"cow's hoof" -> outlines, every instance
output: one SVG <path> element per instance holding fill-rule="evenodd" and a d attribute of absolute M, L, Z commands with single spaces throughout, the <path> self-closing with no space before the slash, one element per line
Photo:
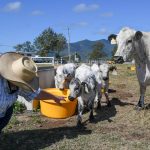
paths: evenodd
<path fill-rule="evenodd" d="M 146 107 L 142 106 L 144 107 L 140 107 L 138 104 L 134 109 L 138 111 L 140 111 L 144 109 Z"/>
<path fill-rule="evenodd" d="M 107 104 L 107 107 L 111 107 L 112 106 L 110 100 Z"/>
<path fill-rule="evenodd" d="M 82 128 L 83 126 L 84 125 L 80 122 L 82 121 L 78 121 L 76 127 L 78 128 Z"/>
<path fill-rule="evenodd" d="M 91 123 L 95 121 L 95 118 L 92 114 L 89 118 L 89 122 L 91 122 Z"/>
<path fill-rule="evenodd" d="M 96 109 L 99 110 L 101 109 L 101 104 L 97 104 L 97 105 Z"/>

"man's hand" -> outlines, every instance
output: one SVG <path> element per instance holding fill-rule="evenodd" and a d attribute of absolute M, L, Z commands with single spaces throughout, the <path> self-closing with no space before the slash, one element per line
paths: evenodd
<path fill-rule="evenodd" d="M 60 101 L 66 101 L 65 98 L 67 97 L 59 96 L 55 96 L 55 99 L 54 99 L 56 103 L 60 103 Z"/>

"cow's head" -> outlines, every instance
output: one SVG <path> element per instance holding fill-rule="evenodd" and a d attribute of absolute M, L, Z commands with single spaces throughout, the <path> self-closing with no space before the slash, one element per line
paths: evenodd
<path fill-rule="evenodd" d="M 89 89 L 87 83 L 83 82 L 81 84 L 81 81 L 77 78 L 73 78 L 70 83 L 69 86 L 70 91 L 70 95 L 68 97 L 69 100 L 72 101 L 81 95 L 83 90 L 84 90 L 84 93 L 89 93 Z"/>
<path fill-rule="evenodd" d="M 135 51 L 135 43 L 139 42 L 141 39 L 143 35 L 141 31 L 136 31 L 132 29 L 128 28 L 124 28 L 118 33 L 120 34 L 116 35 L 113 34 L 108 37 L 108 40 L 111 41 L 112 44 L 117 44 L 117 50 L 114 56 L 115 61 L 118 63 L 123 63 L 125 61 L 131 60 L 131 58 L 132 58 Z"/>
<path fill-rule="evenodd" d="M 81 91 L 81 83 L 79 79 L 77 78 L 73 78 L 70 83 L 69 85 L 70 93 L 68 97 L 69 100 L 72 101 L 78 97 L 80 95 Z"/>
<path fill-rule="evenodd" d="M 107 64 L 101 64 L 99 68 L 100 68 L 100 72 L 103 80 L 105 80 L 105 81 L 109 79 L 109 65 Z"/>
<path fill-rule="evenodd" d="M 67 80 L 69 83 L 74 76 L 75 72 L 71 71 L 73 72 L 70 72 L 64 68 L 63 71 L 64 79 L 67 83 Z"/>
<path fill-rule="evenodd" d="M 63 90 L 65 87 L 65 81 L 66 83 L 64 74 L 56 74 L 55 79 L 56 80 L 55 83 L 57 81 L 58 88 L 61 90 Z"/>
<path fill-rule="evenodd" d="M 55 78 L 57 79 L 55 79 L 57 82 L 58 88 L 62 90 L 68 88 L 69 84 L 71 80 L 74 76 L 74 73 L 70 73 L 65 69 L 64 68 L 62 69 L 57 70 L 57 72 Z"/>

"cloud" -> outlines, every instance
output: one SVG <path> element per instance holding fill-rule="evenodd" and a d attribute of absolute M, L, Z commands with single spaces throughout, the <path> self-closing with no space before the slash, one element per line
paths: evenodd
<path fill-rule="evenodd" d="M 97 4 L 93 4 L 89 5 L 82 3 L 77 5 L 76 5 L 73 10 L 78 13 L 91 11 L 95 11 L 95 10 L 99 9 L 99 5 Z"/>
<path fill-rule="evenodd" d="M 112 17 L 113 15 L 113 13 L 109 12 L 101 14 L 101 17 Z"/>
<path fill-rule="evenodd" d="M 100 30 L 95 33 L 102 35 L 108 34 L 108 32 L 106 28 L 101 28 Z"/>
<path fill-rule="evenodd" d="M 77 25 L 83 27 L 87 26 L 89 24 L 86 22 L 78 22 Z"/>
<path fill-rule="evenodd" d="M 42 15 L 45 14 L 41 11 L 39 10 L 36 10 L 32 11 L 31 15 L 36 16 Z"/>
<path fill-rule="evenodd" d="M 4 8 L 3 10 L 7 12 L 14 12 L 20 10 L 21 6 L 21 2 L 17 1 L 16 2 L 12 2 L 7 4 Z"/>
<path fill-rule="evenodd" d="M 69 25 L 73 28 L 77 28 L 84 27 L 88 26 L 88 23 L 83 21 L 80 22 L 72 23 Z"/>

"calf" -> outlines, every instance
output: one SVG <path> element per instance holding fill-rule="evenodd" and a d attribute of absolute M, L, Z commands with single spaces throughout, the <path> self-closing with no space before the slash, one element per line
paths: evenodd
<path fill-rule="evenodd" d="M 90 67 L 86 65 L 82 64 L 84 65 L 82 65 L 76 69 L 75 78 L 72 79 L 69 85 L 70 93 L 69 97 L 68 95 L 69 100 L 73 101 L 74 99 L 78 98 L 78 111 L 77 126 L 81 126 L 82 119 L 82 115 L 84 108 L 85 104 L 90 110 L 89 120 L 92 121 L 94 119 L 93 112 L 94 101 L 96 94 L 96 80 L 94 75 Z"/>
<path fill-rule="evenodd" d="M 108 92 L 109 88 L 109 72 L 117 69 L 116 68 L 115 66 L 110 66 L 107 64 L 104 63 L 99 66 L 97 64 L 93 64 L 91 68 L 94 73 L 96 77 L 97 85 L 97 95 L 95 101 L 97 104 L 97 108 L 101 108 L 101 104 L 100 103 L 102 95 L 101 89 L 103 88 L 104 90 L 104 94 L 106 98 L 108 108 L 109 106 L 110 108 L 111 104 L 109 100 Z"/>
<path fill-rule="evenodd" d="M 104 63 L 105 64 L 101 64 L 99 68 L 100 68 L 100 72 L 102 77 L 102 86 L 104 90 L 104 94 L 106 98 L 107 106 L 110 107 L 111 105 L 108 94 L 109 86 L 109 72 L 112 68 L 111 69 L 109 65 Z"/>
<path fill-rule="evenodd" d="M 98 65 L 97 64 L 93 64 L 91 67 L 92 70 L 95 76 L 96 80 L 96 92 L 95 103 L 97 104 L 97 108 L 98 110 L 101 106 L 100 103 L 102 95 L 102 89 L 101 91 L 102 87 L 102 74 L 100 73 L 100 69 Z"/>
<path fill-rule="evenodd" d="M 64 65 L 58 66 L 58 67 L 56 71 L 55 80 L 55 87 L 61 89 L 61 90 L 69 88 L 69 84 L 72 78 L 74 77 L 75 73 L 75 68 L 76 68 L 75 64 L 71 63 L 69 63 Z"/>

